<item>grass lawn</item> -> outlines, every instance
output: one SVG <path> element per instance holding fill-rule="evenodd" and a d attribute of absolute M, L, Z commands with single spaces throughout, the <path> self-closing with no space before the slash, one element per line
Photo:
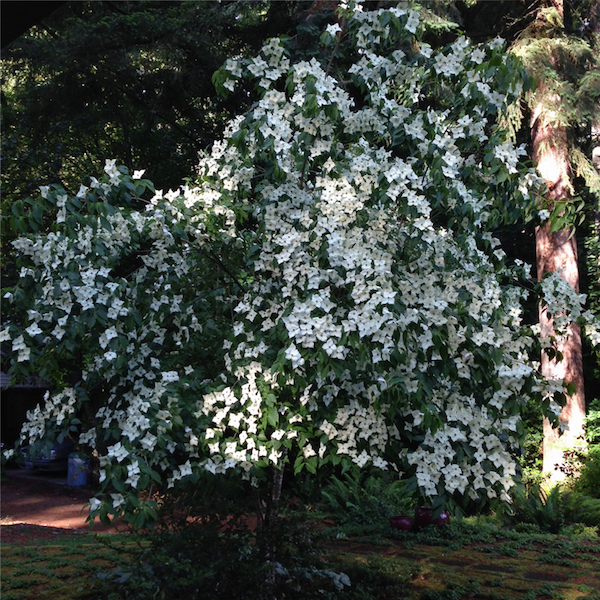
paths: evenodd
<path fill-rule="evenodd" d="M 324 564 L 329 570 L 347 573 L 352 583 L 339 597 L 351 599 L 386 599 L 405 598 L 410 600 L 511 599 L 535 600 L 539 598 L 600 600 L 600 540 L 593 530 L 567 536 L 546 535 L 504 530 L 475 521 L 441 528 L 428 528 L 418 533 L 404 533 L 386 529 L 352 532 L 350 528 L 328 530 L 320 534 L 319 545 L 323 547 Z M 2 544 L 2 600 L 28 599 L 83 600 L 119 598 L 119 573 L 125 579 L 135 567 L 133 558 L 138 545 L 124 533 L 67 537 L 21 544 Z"/>

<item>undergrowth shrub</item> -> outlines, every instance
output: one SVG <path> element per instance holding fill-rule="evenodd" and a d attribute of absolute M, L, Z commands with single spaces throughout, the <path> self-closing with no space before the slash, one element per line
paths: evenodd
<path fill-rule="evenodd" d="M 575 492 L 570 495 L 570 502 L 573 512 L 573 520 L 593 527 L 600 527 L 600 498 L 596 498 Z"/>
<path fill-rule="evenodd" d="M 547 491 L 542 486 L 534 485 L 527 489 L 521 489 L 514 492 L 510 516 L 510 520 L 515 527 L 521 531 L 525 531 L 524 525 L 534 526 L 543 532 L 558 533 L 566 530 L 569 525 L 581 524 L 593 527 L 600 526 L 600 499 L 594 498 L 565 487 L 556 486 Z"/>
<path fill-rule="evenodd" d="M 523 472 L 522 480 L 526 489 L 514 492 L 510 518 L 515 527 L 531 526 L 538 527 L 543 531 L 558 531 L 566 522 L 575 523 L 579 522 L 589 526 L 600 526 L 600 398 L 590 402 L 587 408 L 585 441 L 579 446 L 566 453 L 566 462 L 564 470 L 567 477 L 567 485 L 563 488 L 554 488 L 549 492 L 544 491 L 543 487 L 546 481 L 542 472 L 542 458 L 541 445 L 543 437 L 541 425 L 541 412 L 535 407 L 530 407 L 524 417 L 524 423 L 527 433 L 520 464 Z"/>
<path fill-rule="evenodd" d="M 596 399 L 591 401 L 588 407 L 586 419 L 586 434 L 589 444 L 596 444 L 600 445 L 600 399 Z"/>
<path fill-rule="evenodd" d="M 110 589 L 109 600 L 145 600 L 149 598 L 164 600 L 245 600 L 335 598 L 351 583 L 346 574 L 330 571 L 316 547 L 304 510 L 291 507 L 283 511 L 280 518 L 267 529 L 252 513 L 258 504 L 250 489 L 234 478 L 227 482 L 222 477 L 206 475 L 198 485 L 189 487 L 185 494 L 161 497 L 159 521 L 153 528 L 132 533 L 132 537 L 138 541 L 138 548 L 131 561 L 131 547 L 127 549 L 131 570 L 118 569 L 102 576 Z"/>
<path fill-rule="evenodd" d="M 511 520 L 516 523 L 537 525 L 542 531 L 557 533 L 566 524 L 571 508 L 561 488 L 557 486 L 547 491 L 539 485 L 533 485 L 529 488 L 515 490 L 513 497 Z"/>
<path fill-rule="evenodd" d="M 587 452 L 581 459 L 582 465 L 578 479 L 575 481 L 573 487 L 576 492 L 589 496 L 596 499 L 600 499 L 600 399 L 591 402 L 588 408 L 586 420 L 586 436 L 588 444 Z"/>
<path fill-rule="evenodd" d="M 588 449 L 587 455 L 584 460 L 582 468 L 579 477 L 574 483 L 574 490 L 581 493 L 596 499 L 600 499 L 600 444 L 595 444 Z"/>
<path fill-rule="evenodd" d="M 384 474 L 361 476 L 360 471 L 352 471 L 344 474 L 341 478 L 331 475 L 329 484 L 322 490 L 323 502 L 327 510 L 331 511 L 338 522 L 343 524 L 351 522 L 363 524 L 370 524 L 378 522 L 387 522 L 390 516 L 396 514 L 410 514 L 414 509 L 415 503 L 411 492 L 407 490 L 406 482 L 398 479 L 393 479 L 388 475 Z"/>
<path fill-rule="evenodd" d="M 544 413 L 541 406 L 537 403 L 531 403 L 524 412 L 523 417 L 523 424 L 525 431 L 524 440 L 521 449 L 521 455 L 519 458 L 519 463 L 522 470 L 522 480 L 525 485 L 540 485 L 544 482 L 543 469 L 543 455 L 542 450 L 543 434 L 542 425 Z"/>

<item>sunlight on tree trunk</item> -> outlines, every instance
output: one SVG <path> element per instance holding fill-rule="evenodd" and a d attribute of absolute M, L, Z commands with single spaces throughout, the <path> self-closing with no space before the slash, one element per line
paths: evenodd
<path fill-rule="evenodd" d="M 581 328 L 574 322 L 569 328 L 568 337 L 557 342 L 557 349 L 562 355 L 562 360 L 551 359 L 542 352 L 542 375 L 548 379 L 563 380 L 576 386 L 575 394 L 569 396 L 560 416 L 560 430 L 553 428 L 548 419 L 544 418 L 543 461 L 543 471 L 550 473 L 552 482 L 564 479 L 565 473 L 561 468 L 565 463 L 564 451 L 574 447 L 584 430 L 585 404 L 583 374 Z M 555 124 L 555 115 L 540 103 L 532 113 L 532 136 L 534 155 L 540 173 L 546 181 L 548 188 L 547 200 L 552 204 L 571 196 L 571 188 L 569 158 L 567 150 L 567 133 L 565 127 Z M 550 231 L 550 221 L 536 229 L 536 254 L 538 279 L 541 280 L 545 273 L 562 271 L 562 276 L 579 292 L 579 275 L 577 259 L 577 246 L 574 231 L 570 228 L 554 232 Z M 552 317 L 548 315 L 545 308 L 540 307 L 539 316 L 541 338 L 555 337 Z M 560 97 L 545 98 L 553 103 L 560 103 Z"/>
<path fill-rule="evenodd" d="M 592 162 L 597 172 L 600 174 L 600 119 L 592 126 L 592 139 L 593 143 L 592 158 Z M 594 213 L 594 229 L 596 236 L 600 236 L 600 196 L 599 194 L 596 200 L 596 205 Z"/>

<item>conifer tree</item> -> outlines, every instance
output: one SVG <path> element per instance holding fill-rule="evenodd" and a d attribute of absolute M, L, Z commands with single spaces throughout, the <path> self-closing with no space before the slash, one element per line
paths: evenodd
<path fill-rule="evenodd" d="M 575 35 L 571 30 L 573 22 L 569 3 L 562 0 L 549 0 L 541 3 L 530 3 L 535 10 L 534 19 L 521 33 L 514 46 L 515 52 L 521 56 L 536 81 L 536 89 L 528 94 L 528 103 L 531 113 L 531 137 L 534 159 L 547 185 L 547 193 L 541 201 L 548 219 L 536 229 L 537 277 L 541 282 L 548 273 L 561 272 L 565 281 L 579 292 L 579 272 L 575 228 L 583 219 L 583 202 L 574 194 L 573 177 L 582 177 L 592 193 L 600 191 L 600 178 L 578 142 L 577 132 L 590 127 L 598 108 L 598 79 L 597 36 L 585 23 Z M 581 331 L 577 323 L 571 323 L 567 336 L 558 340 L 557 352 L 542 352 L 542 373 L 547 378 L 567 381 L 570 392 L 560 417 L 561 429 L 554 429 L 548 420 L 544 421 L 543 468 L 555 480 L 563 478 L 564 451 L 577 445 L 583 436 L 585 405 Z M 540 332 L 542 340 L 556 337 L 553 316 L 545 307 L 539 307 Z"/>

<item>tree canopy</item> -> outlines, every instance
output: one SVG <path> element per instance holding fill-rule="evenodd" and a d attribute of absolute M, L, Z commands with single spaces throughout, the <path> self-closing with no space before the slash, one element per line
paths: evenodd
<path fill-rule="evenodd" d="M 243 55 L 258 48 L 267 36 L 292 32 L 301 13 L 311 4 L 300 2 L 132 2 L 70 2 L 65 4 L 3 50 L 2 119 L 2 165 L 3 215 L 10 215 L 13 204 L 36 192 L 40 185 L 59 182 L 65 189 L 76 193 L 80 181 L 89 173 L 101 171 L 107 156 L 136 168 L 143 164 L 161 190 L 178 187 L 184 179 L 194 177 L 198 153 L 210 145 L 231 116 L 250 104 L 251 99 L 244 91 L 225 101 L 214 94 L 211 77 L 228 56 Z M 3 268 L 5 277 L 14 276 L 9 265 L 11 232 L 6 228 L 3 235 Z"/>
<path fill-rule="evenodd" d="M 12 216 L 15 229 L 33 230 L 15 241 L 20 280 L 4 294 L 12 318 L 1 330 L 12 349 L 10 375 L 16 378 L 34 370 L 58 385 L 24 425 L 22 441 L 37 445 L 72 434 L 100 460 L 103 497 L 92 503 L 92 515 L 123 515 L 137 526 L 153 519 L 155 505 L 139 495 L 152 484 L 173 487 L 198 480 L 202 473 L 237 473 L 260 489 L 270 471 L 314 472 L 330 464 L 395 470 L 436 505 L 506 501 L 517 476 L 516 457 L 524 431 L 519 417 L 530 401 L 540 403 L 554 417 L 565 392 L 562 381 L 543 381 L 532 358 L 536 337 L 522 319 L 522 303 L 534 289 L 555 315 L 557 328 L 583 316 L 583 299 L 553 274 L 535 286 L 523 261 L 509 261 L 493 231 L 503 224 L 542 218 L 536 209 L 541 180 L 523 160 L 526 150 L 510 141 L 501 116 L 530 84 L 524 69 L 498 39 L 479 45 L 462 36 L 440 49 L 425 43 L 418 11 L 394 7 L 369 12 L 352 3 L 321 31 L 321 49 L 310 58 L 296 54 L 294 40 L 272 38 L 252 58 L 230 57 L 213 78 L 221 94 L 254 90 L 255 104 L 227 124 L 223 136 L 201 157 L 197 180 L 169 193 L 157 191 L 141 170 L 129 171 L 114 159 L 105 161 L 103 176 L 84 181 L 76 192 L 50 184 Z M 60 380 L 66 359 L 79 368 L 75 381 Z"/>

